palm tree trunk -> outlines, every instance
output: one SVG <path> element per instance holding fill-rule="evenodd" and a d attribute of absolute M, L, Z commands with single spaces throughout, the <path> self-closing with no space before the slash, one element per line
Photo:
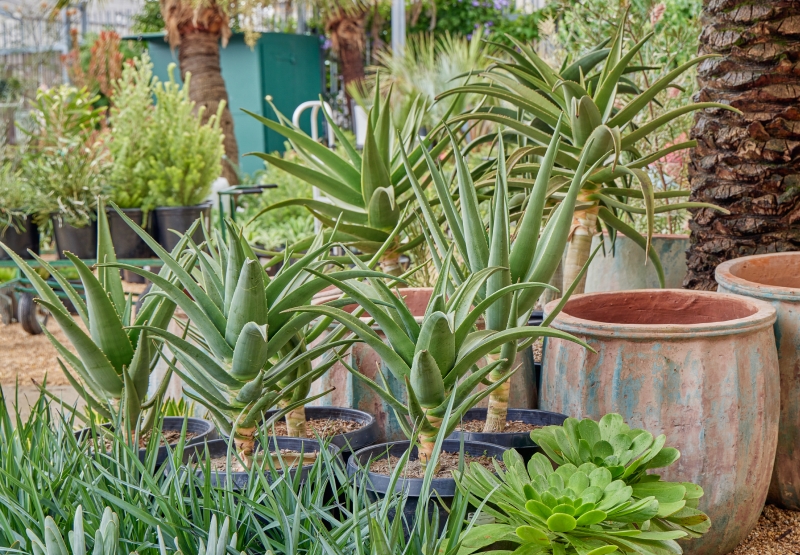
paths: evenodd
<path fill-rule="evenodd" d="M 220 102 L 225 102 L 220 124 L 225 136 L 224 141 L 226 159 L 223 164 L 223 175 L 231 185 L 238 184 L 238 178 L 233 166 L 228 161 L 238 164 L 239 156 L 232 115 L 229 108 L 229 99 L 224 80 L 221 74 L 220 57 L 219 53 L 221 34 L 195 27 L 181 35 L 179 54 L 179 61 L 182 78 L 190 71 L 192 77 L 189 95 L 199 109 L 200 105 L 205 107 L 204 120 L 217 113 Z"/>
<path fill-rule="evenodd" d="M 702 18 L 704 28 L 700 38 L 700 54 L 717 53 L 723 57 L 704 61 L 698 68 L 700 89 L 698 100 L 726 103 L 742 111 L 742 115 L 722 110 L 706 110 L 697 113 L 692 135 L 699 142 L 690 155 L 689 175 L 692 188 L 692 200 L 711 202 L 731 211 L 730 216 L 704 209 L 696 210 L 690 223 L 691 245 L 688 254 L 689 271 L 683 287 L 705 290 L 716 290 L 714 272 L 717 265 L 726 260 L 758 253 L 800 250 L 800 160 L 798 156 L 800 132 L 800 77 L 793 62 L 800 56 L 800 4 L 786 0 L 705 0 Z"/>

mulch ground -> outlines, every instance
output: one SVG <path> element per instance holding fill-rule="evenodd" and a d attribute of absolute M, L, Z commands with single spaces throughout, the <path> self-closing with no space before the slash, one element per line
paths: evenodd
<path fill-rule="evenodd" d="M 800 512 L 784 510 L 768 504 L 764 509 L 756 527 L 740 545 L 733 551 L 732 555 L 800 555 Z"/>

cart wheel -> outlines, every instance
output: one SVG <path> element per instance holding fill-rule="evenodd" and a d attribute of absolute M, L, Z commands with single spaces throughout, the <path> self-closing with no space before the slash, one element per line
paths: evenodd
<path fill-rule="evenodd" d="M 32 335 L 37 335 L 42 333 L 42 328 L 46 326 L 46 323 L 49 317 L 49 312 L 45 309 L 34 302 L 34 296 L 28 293 L 22 293 L 19 298 L 18 305 L 18 320 L 22 326 L 23 330 Z"/>

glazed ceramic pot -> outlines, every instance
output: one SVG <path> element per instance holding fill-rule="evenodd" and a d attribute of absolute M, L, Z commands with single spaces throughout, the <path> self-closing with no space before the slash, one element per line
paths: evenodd
<path fill-rule="evenodd" d="M 655 435 L 666 434 L 668 444 L 682 452 L 679 461 L 661 473 L 666 480 L 697 482 L 705 491 L 699 507 L 711 517 L 712 529 L 702 537 L 685 544 L 686 553 L 723 555 L 732 551 L 756 525 L 768 492 L 778 436 L 779 388 L 778 358 L 773 330 L 777 312 L 768 302 L 712 292 L 680 290 L 643 290 L 635 291 L 586 294 L 573 297 L 551 325 L 584 340 L 597 352 L 592 352 L 573 342 L 548 337 L 545 343 L 539 408 L 570 415 L 598 419 L 607 413 L 620 413 L 631 427 L 644 428 Z M 556 302 L 545 306 L 546 315 L 555 309 Z"/>
<path fill-rule="evenodd" d="M 769 502 L 793 510 L 800 510 L 800 253 L 776 253 L 740 258 L 723 263 L 716 269 L 716 278 L 720 292 L 732 293 L 769 302 L 777 311 L 777 319 L 774 327 L 780 370 L 780 419 L 777 452 L 768 498 Z"/>

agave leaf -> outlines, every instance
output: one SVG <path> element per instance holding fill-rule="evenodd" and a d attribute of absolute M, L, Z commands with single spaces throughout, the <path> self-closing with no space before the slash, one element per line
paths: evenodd
<path fill-rule="evenodd" d="M 118 375 L 122 374 L 122 369 L 130 364 L 133 354 L 133 348 L 127 335 L 114 305 L 99 281 L 85 264 L 71 253 L 67 252 L 65 254 L 79 273 L 87 300 L 87 310 L 91 324 L 90 331 L 92 339 L 114 367 Z M 113 269 L 118 275 L 120 270 Z"/>
<path fill-rule="evenodd" d="M 40 299 L 35 301 L 48 309 L 76 350 L 88 376 L 92 380 L 110 396 L 117 398 L 121 395 L 123 383 L 115 368 L 105 354 L 91 338 L 85 334 L 69 315 L 64 313 L 50 302 Z"/>

